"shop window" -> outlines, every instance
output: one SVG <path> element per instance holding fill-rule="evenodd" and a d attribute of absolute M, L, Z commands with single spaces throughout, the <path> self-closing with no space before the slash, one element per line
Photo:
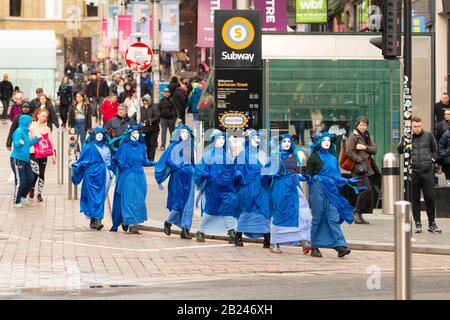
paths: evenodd
<path fill-rule="evenodd" d="M 10 16 L 13 17 L 19 17 L 21 16 L 21 12 L 22 2 L 21 0 L 10 0 Z"/>

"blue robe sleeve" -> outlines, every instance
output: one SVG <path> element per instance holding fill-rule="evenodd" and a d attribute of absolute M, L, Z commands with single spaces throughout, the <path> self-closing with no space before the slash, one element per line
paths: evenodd
<path fill-rule="evenodd" d="M 211 176 L 209 172 L 209 168 L 210 166 L 206 164 L 204 160 L 202 158 L 202 162 L 200 164 L 196 165 L 194 175 L 194 181 L 196 185 L 199 189 L 203 189 L 206 185 L 207 181 Z"/>
<path fill-rule="evenodd" d="M 147 153 L 147 148 L 145 144 L 143 144 L 143 157 L 144 161 L 143 166 L 146 167 L 151 167 L 156 165 L 156 162 L 152 162 L 148 160 Z"/>
<path fill-rule="evenodd" d="M 73 184 L 77 185 L 80 184 L 84 177 L 84 173 L 86 168 L 92 163 L 92 145 L 90 144 L 86 144 L 83 149 L 81 153 L 79 158 L 77 160 L 72 166 L 72 180 Z"/>
<path fill-rule="evenodd" d="M 156 165 L 155 170 L 155 178 L 158 184 L 160 184 L 164 182 L 169 176 L 171 172 L 171 169 L 167 162 L 170 158 L 170 154 L 171 154 L 173 148 L 173 144 L 170 144 L 168 148 L 166 150 L 161 156 Z"/>

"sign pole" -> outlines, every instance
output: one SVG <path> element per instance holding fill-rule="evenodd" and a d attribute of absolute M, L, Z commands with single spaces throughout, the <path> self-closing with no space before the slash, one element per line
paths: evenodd
<path fill-rule="evenodd" d="M 405 145 L 404 166 L 404 198 L 407 202 L 411 200 L 411 183 L 410 179 L 411 175 L 411 162 L 412 136 L 411 120 L 412 118 L 412 43 L 412 21 L 411 0 L 404 0 L 404 47 L 403 51 L 404 63 L 404 72 L 403 95 L 403 121 Z"/>

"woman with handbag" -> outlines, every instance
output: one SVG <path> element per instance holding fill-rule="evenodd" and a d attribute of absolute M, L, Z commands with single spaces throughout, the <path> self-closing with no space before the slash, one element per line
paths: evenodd
<path fill-rule="evenodd" d="M 42 136 L 36 145 L 30 148 L 30 163 L 34 173 L 34 182 L 28 196 L 32 199 L 34 198 L 35 188 L 36 183 L 38 182 L 38 187 L 37 202 L 43 202 L 42 192 L 43 192 L 45 181 L 45 171 L 47 163 L 47 157 L 51 156 L 54 165 L 56 162 L 56 157 L 53 151 L 53 144 L 51 140 L 51 131 L 47 124 L 47 120 L 49 116 L 48 110 L 39 108 L 35 113 L 30 128 L 30 136 Z"/>
<path fill-rule="evenodd" d="M 355 123 L 356 128 L 346 142 L 346 156 L 355 163 L 351 172 L 353 177 L 357 177 L 361 180 L 357 185 L 361 188 L 368 187 L 364 190 L 358 196 L 353 214 L 355 223 L 358 224 L 370 224 L 363 217 L 363 213 L 373 213 L 374 203 L 374 186 L 376 186 L 381 175 L 372 156 L 377 153 L 377 146 L 373 142 L 367 129 L 369 122 L 368 118 L 364 116 L 357 117 L 356 124 Z"/>

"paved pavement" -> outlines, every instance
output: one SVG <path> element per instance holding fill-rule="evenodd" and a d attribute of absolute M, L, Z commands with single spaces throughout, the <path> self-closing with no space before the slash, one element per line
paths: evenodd
<path fill-rule="evenodd" d="M 26 292 L 41 293 L 59 291 L 79 292 L 80 290 L 99 287 L 150 286 L 161 290 L 169 284 L 181 286 L 196 283 L 200 287 L 207 287 L 212 280 L 218 283 L 253 277 L 289 274 L 307 274 L 342 275 L 352 273 L 367 274 L 368 268 L 374 268 L 382 273 L 392 273 L 394 269 L 393 253 L 353 250 L 352 254 L 343 259 L 338 259 L 334 250 L 324 250 L 324 259 L 316 259 L 301 254 L 300 247 L 283 248 L 285 254 L 275 255 L 262 248 L 261 244 L 248 243 L 241 249 L 222 241 L 211 239 L 199 244 L 194 240 L 184 240 L 175 235 L 168 237 L 162 233 L 142 231 L 140 235 L 132 235 L 121 232 L 113 233 L 107 231 L 111 226 L 110 210 L 106 211 L 105 228 L 101 231 L 93 231 L 88 226 L 88 221 L 79 211 L 79 202 L 66 199 L 67 184 L 59 187 L 56 183 L 56 167 L 49 163 L 43 204 L 32 201 L 28 207 L 19 209 L 11 207 L 13 186 L 8 180 L 10 174 L 9 159 L 5 148 L 0 164 L 0 298 L 26 298 Z M 158 191 L 153 182 L 152 169 L 147 169 L 147 177 L 149 181 L 148 206 L 150 221 L 161 224 L 165 216 L 165 191 Z M 449 272 L 450 256 L 415 254 L 413 258 L 414 272 Z M 377 228 L 388 221 L 381 216 L 378 220 L 374 217 L 370 226 L 353 226 L 346 232 L 351 240 L 351 229 L 363 240 L 373 234 L 366 230 L 373 230 L 379 234 L 371 237 L 385 237 Z M 5 141 L 7 126 L 0 127 L 0 137 Z M 199 221 L 197 215 L 193 222 Z"/>

